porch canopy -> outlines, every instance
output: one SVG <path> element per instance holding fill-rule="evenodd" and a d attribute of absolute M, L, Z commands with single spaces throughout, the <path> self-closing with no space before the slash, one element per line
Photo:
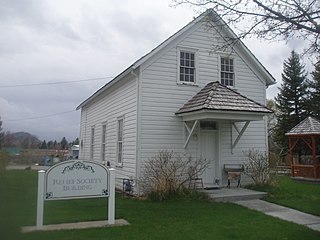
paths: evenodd
<path fill-rule="evenodd" d="M 264 116 L 273 112 L 273 111 L 258 103 L 223 85 L 218 82 L 211 82 L 202 89 L 179 109 L 175 114 L 183 119 L 188 134 L 184 147 L 186 148 L 194 131 L 201 120 L 227 120 L 231 122 L 238 135 L 232 143 L 232 150 L 236 146 L 251 121 L 256 121 L 263 120 Z M 241 128 L 235 124 L 238 122 L 244 122 Z"/>
<path fill-rule="evenodd" d="M 312 117 L 308 117 L 293 128 L 286 134 L 289 138 L 290 152 L 291 174 L 292 177 L 304 178 L 309 179 L 320 179 L 320 122 L 316 119 Z"/>

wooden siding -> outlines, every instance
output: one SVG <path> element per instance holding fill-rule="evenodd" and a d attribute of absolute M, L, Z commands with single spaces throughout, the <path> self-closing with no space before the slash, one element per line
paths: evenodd
<path fill-rule="evenodd" d="M 80 159 L 89 159 L 90 151 L 91 126 L 95 128 L 94 151 L 94 160 L 100 161 L 101 157 L 102 125 L 107 124 L 106 135 L 106 160 L 111 162 L 111 167 L 116 167 L 116 178 L 118 178 L 118 187 L 121 187 L 121 182 L 120 178 L 128 178 L 136 176 L 136 153 L 137 121 L 137 89 L 136 85 L 137 79 L 130 78 L 132 79 L 124 79 L 109 89 L 101 96 L 91 104 L 82 108 L 81 111 L 81 118 L 80 141 L 83 141 L 83 147 L 80 151 Z M 119 168 L 116 164 L 117 138 L 117 122 L 119 117 L 124 117 L 123 148 L 123 166 Z"/>
<path fill-rule="evenodd" d="M 140 149 L 142 162 L 147 160 L 161 150 L 166 149 L 181 152 L 187 152 L 196 157 L 200 156 L 198 150 L 199 140 L 191 140 L 186 151 L 183 148 L 185 136 L 182 119 L 178 117 L 174 114 L 180 107 L 203 87 L 210 82 L 219 80 L 219 59 L 220 55 L 212 51 L 213 42 L 214 40 L 212 31 L 207 31 L 200 23 L 189 30 L 189 34 L 185 36 L 177 43 L 172 44 L 167 47 L 159 58 L 146 63 L 141 68 L 142 70 L 140 74 L 141 80 L 141 144 Z M 248 128 L 231 154 L 231 121 L 221 121 L 219 125 L 220 150 L 219 154 L 221 163 L 221 172 L 224 163 L 240 162 L 244 162 L 244 152 L 250 148 L 254 148 L 265 151 L 267 146 L 266 137 L 266 128 L 265 121 L 251 122 Z M 265 81 L 255 74 L 247 64 L 244 57 L 236 53 L 232 53 L 232 57 L 234 57 L 236 62 L 236 72 L 235 89 L 244 95 L 262 104 L 265 104 L 266 95 L 265 90 Z M 189 85 L 177 84 L 177 48 L 188 48 L 197 49 L 198 63 L 196 85 Z"/>

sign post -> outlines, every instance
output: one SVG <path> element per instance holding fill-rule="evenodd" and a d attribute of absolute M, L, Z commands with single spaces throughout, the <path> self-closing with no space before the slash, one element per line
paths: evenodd
<path fill-rule="evenodd" d="M 80 198 L 87 198 L 108 197 L 108 224 L 115 224 L 115 170 L 106 168 L 105 166 L 98 162 L 81 160 L 70 160 L 54 165 L 46 171 L 42 170 L 38 171 L 38 185 L 37 208 L 36 230 L 41 230 L 43 227 L 44 200 L 77 199 Z"/>
<path fill-rule="evenodd" d="M 38 185 L 37 204 L 37 212 L 36 227 L 37 229 L 41 229 L 43 226 L 43 220 L 44 202 L 44 189 L 45 183 L 44 185 L 45 179 L 45 172 L 44 170 L 40 170 L 39 172 L 38 170 Z"/>
<path fill-rule="evenodd" d="M 109 190 L 108 207 L 108 223 L 111 225 L 115 223 L 115 169 L 110 169 L 110 185 Z"/>

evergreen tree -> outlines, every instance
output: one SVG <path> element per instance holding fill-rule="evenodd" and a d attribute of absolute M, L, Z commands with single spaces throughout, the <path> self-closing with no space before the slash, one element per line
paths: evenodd
<path fill-rule="evenodd" d="M 310 107 L 311 107 L 310 111 L 312 115 L 319 119 L 320 119 L 320 55 L 315 65 L 315 69 L 311 74 L 313 78 L 310 82 L 311 91 L 310 102 Z"/>
<path fill-rule="evenodd" d="M 66 150 L 68 145 L 68 142 L 65 137 L 63 137 L 60 143 L 61 147 L 61 149 Z"/>
<path fill-rule="evenodd" d="M 279 93 L 275 99 L 276 101 L 276 105 L 279 111 L 277 115 L 277 125 L 275 129 L 275 134 L 274 138 L 280 148 L 282 148 L 282 152 L 286 153 L 289 148 L 288 139 L 285 135 L 289 130 L 295 126 L 304 119 L 307 115 L 307 103 L 308 87 L 306 75 L 304 68 L 304 65 L 300 62 L 300 58 L 298 54 L 294 51 L 292 51 L 290 57 L 286 60 L 285 60 L 283 65 L 282 82 Z"/>
<path fill-rule="evenodd" d="M 46 141 L 44 140 L 41 144 L 40 149 L 47 149 L 48 147 Z"/>
<path fill-rule="evenodd" d="M 58 144 L 56 140 L 53 142 L 53 149 L 58 149 Z"/>
<path fill-rule="evenodd" d="M 49 149 L 53 149 L 54 148 L 54 144 L 53 141 L 49 141 L 47 144 L 47 148 Z"/>
<path fill-rule="evenodd" d="M 79 138 L 77 137 L 75 141 L 74 140 L 73 145 L 79 145 Z"/>
<path fill-rule="evenodd" d="M 0 149 L 3 147 L 4 143 L 4 134 L 5 134 L 2 128 L 2 124 L 1 117 L 0 118 Z"/>

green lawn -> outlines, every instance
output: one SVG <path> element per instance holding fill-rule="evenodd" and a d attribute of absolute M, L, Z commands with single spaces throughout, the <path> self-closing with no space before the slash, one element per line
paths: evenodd
<path fill-rule="evenodd" d="M 36 192 L 37 176 L 35 171 L 7 171 L 5 175 L 0 178 L 0 225 L 1 239 L 51 240 L 52 239 L 66 240 L 71 239 L 79 240 L 84 239 L 92 240 L 99 239 L 173 239 L 177 240 L 198 239 L 304 239 L 320 239 L 320 233 L 302 226 L 276 219 L 258 212 L 249 210 L 238 205 L 222 203 L 215 203 L 202 200 L 189 199 L 154 202 L 125 198 L 117 194 L 116 199 L 116 218 L 125 218 L 131 225 L 122 227 L 43 232 L 37 232 L 25 234 L 20 233 L 20 226 L 35 225 L 36 207 Z M 68 222 L 106 219 L 107 214 L 106 199 L 89 199 L 85 200 L 53 201 L 45 202 L 45 213 L 44 220 L 45 224 Z"/>
<path fill-rule="evenodd" d="M 308 213 L 320 216 L 320 184 L 314 184 L 294 181 L 290 177 L 286 176 L 282 176 L 278 178 L 277 184 L 273 187 L 265 187 L 255 188 L 256 190 L 265 191 L 269 193 L 265 200 L 302 211 Z"/>

